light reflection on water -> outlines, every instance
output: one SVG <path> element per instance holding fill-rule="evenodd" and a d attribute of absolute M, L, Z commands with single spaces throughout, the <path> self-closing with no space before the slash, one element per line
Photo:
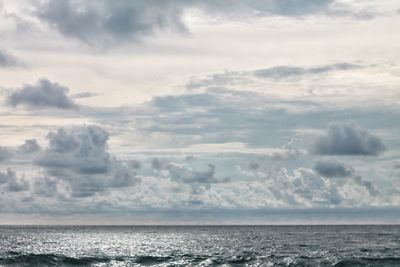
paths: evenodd
<path fill-rule="evenodd" d="M 150 226 L 114 227 L 94 226 L 67 226 L 63 227 L 0 227 L 0 266 L 7 266 L 163 266 L 312 266 L 400 266 L 400 226 L 228 226 L 190 226 L 172 227 Z"/>

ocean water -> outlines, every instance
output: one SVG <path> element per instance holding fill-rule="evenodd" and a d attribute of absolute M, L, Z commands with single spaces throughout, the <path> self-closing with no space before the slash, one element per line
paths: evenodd
<path fill-rule="evenodd" d="M 15 227 L 1 226 L 0 231 L 0 266 L 400 266 L 400 226 L 105 226 Z"/>

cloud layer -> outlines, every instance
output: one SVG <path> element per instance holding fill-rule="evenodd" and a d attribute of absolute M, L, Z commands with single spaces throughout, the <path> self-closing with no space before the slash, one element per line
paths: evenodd
<path fill-rule="evenodd" d="M 129 41 L 134 42 L 140 41 L 145 37 L 161 31 L 188 32 L 183 18 L 186 11 L 193 9 L 201 10 L 209 16 L 230 18 L 229 19 L 259 16 L 282 16 L 299 17 L 316 14 L 336 14 L 347 13 L 337 7 L 334 0 L 320 0 L 316 1 L 296 0 L 263 0 L 259 1 L 247 0 L 243 1 L 233 0 L 214 1 L 150 0 L 129 1 L 125 0 L 114 3 L 103 0 L 92 2 L 85 0 L 69 0 L 63 1 L 49 0 L 36 7 L 36 16 L 57 30 L 62 34 L 79 40 L 91 45 L 103 47 Z"/>
<path fill-rule="evenodd" d="M 138 41 L 143 37 L 154 33 L 160 30 L 186 31 L 186 29 L 181 19 L 182 9 L 184 2 L 171 0 L 163 1 L 158 0 L 142 1 L 129 1 L 123 0 L 116 3 L 102 0 L 94 2 L 84 0 L 74 1 L 69 0 L 63 1 L 57 1 L 51 0 L 42 4 L 37 10 L 37 16 L 42 20 L 55 27 L 58 31 L 67 36 L 72 37 L 92 45 L 108 45 L 128 41 Z"/>
<path fill-rule="evenodd" d="M 358 210 L 397 210 L 390 218 L 399 217 L 400 197 L 400 165 L 396 160 L 400 152 L 400 126 L 395 123 L 399 117 L 399 53 L 393 44 L 399 43 L 398 26 L 400 18 L 396 12 L 400 6 L 397 1 L 309 0 L 139 0 L 99 1 L 81 0 L 3 0 L 0 5 L 0 34 L 3 46 L 0 50 L 0 97 L 4 100 L 0 108 L 0 216 L 53 218 L 91 216 L 114 219 L 132 216 L 155 219 L 169 216 L 170 222 L 178 224 L 177 213 L 202 221 L 204 214 L 225 219 L 226 214 L 238 219 L 272 211 L 307 217 L 308 212 L 319 211 L 322 215 L 348 209 L 348 214 Z"/>

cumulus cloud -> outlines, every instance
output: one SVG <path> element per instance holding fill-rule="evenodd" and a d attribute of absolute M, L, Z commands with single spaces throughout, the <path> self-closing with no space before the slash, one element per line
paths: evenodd
<path fill-rule="evenodd" d="M 2 187 L 3 191 L 10 192 L 18 192 L 25 191 L 29 190 L 30 186 L 27 180 L 23 177 L 17 177 L 16 172 L 9 168 L 4 172 L 0 172 L 0 185 L 6 185 Z"/>
<path fill-rule="evenodd" d="M 326 177 L 346 177 L 351 175 L 354 173 L 354 169 L 351 166 L 333 159 L 327 160 L 329 159 L 325 160 L 317 161 L 314 166 L 314 170 L 319 174 Z"/>
<path fill-rule="evenodd" d="M 354 178 L 354 182 L 359 185 L 364 187 L 368 192 L 369 194 L 373 196 L 377 196 L 380 192 L 376 187 L 371 181 L 366 181 L 360 176 L 358 176 Z"/>
<path fill-rule="evenodd" d="M 305 168 L 294 169 L 292 175 L 287 169 L 282 168 L 274 178 L 276 185 L 269 187 L 274 196 L 288 203 L 296 205 L 300 204 L 303 205 L 338 205 L 343 201 L 343 197 L 334 183 L 315 174 L 312 170 Z M 279 182 L 275 179 L 282 179 Z"/>
<path fill-rule="evenodd" d="M 28 154 L 38 152 L 41 148 L 36 139 L 28 139 L 30 140 L 25 140 L 24 145 L 23 143 L 20 147 L 19 145 L 19 150 L 23 152 Z"/>
<path fill-rule="evenodd" d="M 57 178 L 46 176 L 42 177 L 37 177 L 34 182 L 33 187 L 33 193 L 36 195 L 44 197 L 52 197 L 56 195 L 58 193 L 59 189 L 59 181 Z"/>
<path fill-rule="evenodd" d="M 67 184 L 73 197 L 87 197 L 110 188 L 128 187 L 138 183 L 139 179 L 128 163 L 122 161 L 117 159 L 108 152 L 107 143 L 109 137 L 108 133 L 98 126 L 77 126 L 73 127 L 61 128 L 54 132 L 50 132 L 47 137 L 49 141 L 49 146 L 43 153 L 35 163 L 45 168 L 47 175 L 58 179 Z"/>
<path fill-rule="evenodd" d="M 17 67 L 23 66 L 22 65 L 22 63 L 14 56 L 8 52 L 3 50 L 0 50 L 0 68 Z"/>
<path fill-rule="evenodd" d="M 208 164 L 208 169 L 203 171 L 198 171 L 190 169 L 185 166 L 179 164 L 171 163 L 167 163 L 163 168 L 164 171 L 166 171 L 168 176 L 173 180 L 174 180 L 186 183 L 198 183 L 207 184 L 225 182 L 229 180 L 220 180 L 215 177 L 215 165 L 211 164 Z"/>
<path fill-rule="evenodd" d="M 67 87 L 58 84 L 50 81 L 46 79 L 41 79 L 34 85 L 25 85 L 21 88 L 14 91 L 8 96 L 7 101 L 8 104 L 15 107 L 21 105 L 26 106 L 30 108 L 50 108 L 67 109 L 78 108 L 75 102 L 67 95 L 69 90 Z"/>
<path fill-rule="evenodd" d="M 354 123 L 344 123 L 334 122 L 329 124 L 325 132 L 318 137 L 314 145 L 313 149 L 316 154 L 325 155 L 357 155 L 374 156 L 383 152 L 386 148 L 381 139 L 378 137 L 370 133 L 365 129 Z"/>
<path fill-rule="evenodd" d="M 212 164 L 208 164 L 206 170 L 198 171 L 181 164 L 176 163 L 156 158 L 152 159 L 152 168 L 158 172 L 161 176 L 177 183 L 190 184 L 193 194 L 198 194 L 202 193 L 206 190 L 210 189 L 212 184 L 225 183 L 229 182 L 231 180 L 227 177 L 221 180 L 215 176 L 215 172 L 216 166 Z"/>
<path fill-rule="evenodd" d="M 295 148 L 286 148 L 279 151 L 275 151 L 269 154 L 267 154 L 264 156 L 273 160 L 292 160 L 297 159 L 301 156 L 305 154 L 306 153 L 302 150 Z"/>

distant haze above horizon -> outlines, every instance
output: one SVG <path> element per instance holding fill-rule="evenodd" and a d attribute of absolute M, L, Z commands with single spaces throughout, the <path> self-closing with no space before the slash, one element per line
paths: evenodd
<path fill-rule="evenodd" d="M 109 1 L 69 0 L 1 0 L 0 9 L 0 224 L 319 224 L 400 223 L 400 30 L 400 2 L 396 0 L 215 0 L 134 0 Z"/>

